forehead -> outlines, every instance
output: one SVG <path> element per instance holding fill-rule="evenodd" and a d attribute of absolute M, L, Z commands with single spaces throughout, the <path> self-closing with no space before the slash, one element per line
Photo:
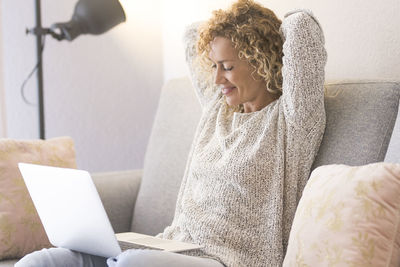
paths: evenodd
<path fill-rule="evenodd" d="M 237 60 L 238 58 L 238 52 L 234 47 L 232 42 L 228 39 L 224 37 L 215 37 L 213 41 L 211 41 L 210 46 L 210 51 L 209 55 L 210 59 L 216 62 L 220 61 Z"/>

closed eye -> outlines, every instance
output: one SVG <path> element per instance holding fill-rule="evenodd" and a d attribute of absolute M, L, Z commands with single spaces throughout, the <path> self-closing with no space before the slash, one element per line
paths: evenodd
<path fill-rule="evenodd" d="M 233 70 L 233 66 L 229 67 L 222 66 L 222 69 L 225 71 L 229 71 Z M 214 63 L 211 67 L 211 68 L 216 69 L 217 67 L 216 63 L 215 65 Z"/>

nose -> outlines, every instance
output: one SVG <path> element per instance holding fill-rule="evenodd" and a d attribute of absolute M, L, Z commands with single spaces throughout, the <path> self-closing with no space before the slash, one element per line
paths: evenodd
<path fill-rule="evenodd" d="M 217 66 L 215 72 L 214 82 L 216 85 L 220 85 L 226 82 L 226 77 L 225 79 L 224 74 L 223 72 L 219 66 Z"/>

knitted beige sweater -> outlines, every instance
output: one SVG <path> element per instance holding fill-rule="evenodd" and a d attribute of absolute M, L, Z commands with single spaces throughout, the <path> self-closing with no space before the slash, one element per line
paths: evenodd
<path fill-rule="evenodd" d="M 216 258 L 227 266 L 281 266 L 284 257 L 290 229 L 297 205 L 309 175 L 311 166 L 321 141 L 325 126 L 325 116 L 323 96 L 324 68 L 326 61 L 323 34 L 317 21 L 306 11 L 296 11 L 286 15 L 281 27 L 281 34 L 284 39 L 283 78 L 283 95 L 278 99 L 259 111 L 250 113 L 234 113 L 232 117 L 225 110 L 224 100 L 218 89 L 211 99 L 204 92 L 206 84 L 197 74 L 191 63 L 195 53 L 193 31 L 186 36 L 189 41 L 187 53 L 193 76 L 194 84 L 203 107 L 203 113 L 194 140 L 178 197 L 174 219 L 171 226 L 167 227 L 161 237 L 205 245 L 203 250 L 191 253 L 193 255 Z"/>

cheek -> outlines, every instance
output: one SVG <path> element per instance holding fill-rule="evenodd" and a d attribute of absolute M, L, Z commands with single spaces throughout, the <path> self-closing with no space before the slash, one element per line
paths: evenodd
<path fill-rule="evenodd" d="M 261 87 L 260 85 L 260 81 L 258 81 L 254 80 L 251 76 L 244 79 L 243 79 L 241 84 L 244 89 L 245 92 L 252 94 L 256 91 Z"/>
<path fill-rule="evenodd" d="M 245 95 L 249 94 L 250 90 L 251 90 L 251 86 L 247 80 L 241 80 L 237 82 L 236 85 L 238 89 L 238 91 L 240 94 L 241 95 Z"/>
<path fill-rule="evenodd" d="M 227 79 L 234 85 L 237 87 L 241 87 L 242 83 L 243 85 L 243 80 L 241 76 L 236 74 L 237 73 L 230 73 L 226 75 Z"/>
<path fill-rule="evenodd" d="M 250 80 L 252 80 L 251 76 L 252 75 L 248 73 L 247 69 L 239 68 L 237 68 L 237 71 L 233 73 L 230 74 L 230 78 L 231 80 L 235 85 L 243 90 L 249 86 Z"/>

